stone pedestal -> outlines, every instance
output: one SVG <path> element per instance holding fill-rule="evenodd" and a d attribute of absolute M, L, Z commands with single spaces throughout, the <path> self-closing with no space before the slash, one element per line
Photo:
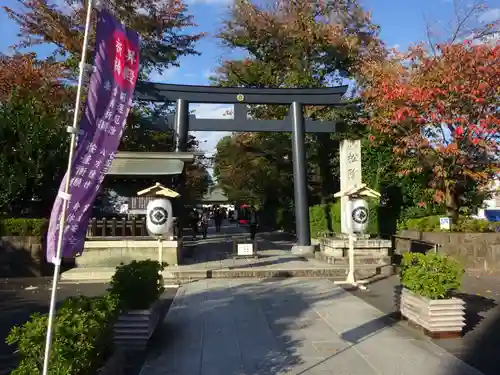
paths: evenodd
<path fill-rule="evenodd" d="M 312 245 L 293 245 L 291 249 L 291 253 L 298 256 L 307 257 L 314 257 L 316 246 Z"/>
<path fill-rule="evenodd" d="M 75 259 L 78 267 L 115 267 L 122 263 L 127 264 L 134 260 L 139 261 L 149 259 L 154 260 L 158 260 L 159 253 L 158 241 L 149 237 L 144 239 L 91 240 L 86 241 L 83 254 Z M 163 241 L 162 257 L 162 261 L 171 266 L 179 265 L 182 260 L 182 241 Z"/>
<path fill-rule="evenodd" d="M 355 262 L 361 265 L 372 265 L 383 266 L 391 264 L 390 250 L 392 245 L 390 240 L 378 239 L 357 239 L 354 244 Z M 332 264 L 348 264 L 348 260 L 349 242 L 347 238 L 319 238 L 320 250 L 320 258 Z"/>

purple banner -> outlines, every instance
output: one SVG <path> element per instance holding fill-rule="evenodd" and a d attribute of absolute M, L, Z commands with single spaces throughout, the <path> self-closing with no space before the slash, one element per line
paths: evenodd
<path fill-rule="evenodd" d="M 106 173 L 113 160 L 121 139 L 131 105 L 139 67 L 139 35 L 134 31 L 124 27 L 106 10 L 101 10 L 98 14 L 94 70 L 91 76 L 87 98 L 80 124 L 80 131 L 70 173 L 71 178 L 69 192 L 70 196 L 62 242 L 62 257 L 72 257 L 83 252 L 87 229 L 94 202 Z M 47 239 L 47 262 L 53 262 L 56 253 L 63 202 L 62 196 L 57 196 L 51 214 Z M 60 186 L 60 191 L 64 191 L 67 173 Z"/>

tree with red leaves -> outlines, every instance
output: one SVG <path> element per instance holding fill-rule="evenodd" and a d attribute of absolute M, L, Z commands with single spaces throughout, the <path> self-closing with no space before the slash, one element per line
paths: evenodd
<path fill-rule="evenodd" d="M 438 45 L 438 54 L 430 55 L 420 46 L 413 47 L 407 54 L 394 56 L 383 63 L 378 62 L 364 65 L 365 87 L 363 97 L 369 117 L 363 121 L 366 125 L 392 142 L 393 152 L 398 156 L 399 174 L 423 173 L 430 177 L 429 188 L 433 190 L 435 202 L 444 204 L 452 220 L 457 220 L 461 208 L 465 206 L 472 189 L 480 192 L 499 170 L 499 130 L 500 62 L 500 47 L 482 44 L 477 46 L 467 41 L 460 44 Z"/>

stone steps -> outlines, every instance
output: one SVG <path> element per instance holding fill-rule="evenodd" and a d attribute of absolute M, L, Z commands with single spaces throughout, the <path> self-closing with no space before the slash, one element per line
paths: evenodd
<path fill-rule="evenodd" d="M 363 255 L 359 255 L 355 254 L 354 260 L 356 266 L 386 266 L 390 265 L 392 261 L 390 256 L 387 255 L 383 256 Z M 343 257 L 329 255 L 322 252 L 315 252 L 315 259 L 325 262 L 329 264 L 338 265 L 343 265 L 347 266 L 349 264 L 349 260 L 348 256 L 341 256 Z"/>
<path fill-rule="evenodd" d="M 324 267 L 263 267 L 242 267 L 213 269 L 187 268 L 182 269 L 168 268 L 163 273 L 165 284 L 180 283 L 204 279 L 222 279 L 253 278 L 257 279 L 298 277 L 303 278 L 326 278 L 340 281 L 345 279 L 348 271 L 348 265 L 338 265 L 330 266 L 325 264 Z M 105 282 L 109 281 L 114 273 L 114 268 L 110 267 L 101 267 L 97 268 L 77 268 L 64 273 L 61 277 L 61 282 L 65 283 L 86 282 Z M 357 278 L 364 279 L 390 274 L 393 271 L 391 267 L 384 267 L 372 265 L 362 265 L 355 268 Z"/>

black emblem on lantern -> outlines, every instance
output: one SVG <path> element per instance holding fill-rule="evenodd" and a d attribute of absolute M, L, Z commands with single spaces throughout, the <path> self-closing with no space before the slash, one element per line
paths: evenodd
<path fill-rule="evenodd" d="M 151 221 L 154 225 L 162 225 L 166 223 L 167 221 L 168 214 L 166 210 L 162 207 L 155 207 L 149 212 L 149 217 Z"/>
<path fill-rule="evenodd" d="M 361 206 L 356 208 L 352 211 L 352 218 L 355 223 L 360 224 L 364 224 L 367 222 L 368 218 L 368 211 L 366 207 Z"/>

